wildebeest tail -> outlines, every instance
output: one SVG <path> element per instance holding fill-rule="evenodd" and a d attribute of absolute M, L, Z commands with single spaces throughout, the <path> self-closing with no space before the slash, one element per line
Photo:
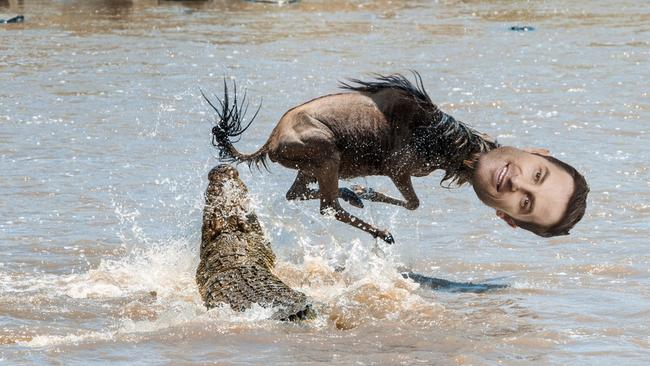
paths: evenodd
<path fill-rule="evenodd" d="M 228 85 L 224 77 L 224 94 L 223 99 L 215 96 L 218 106 L 214 103 L 201 91 L 204 98 L 217 114 L 218 119 L 212 129 L 212 143 L 219 151 L 219 159 L 226 162 L 240 163 L 245 162 L 250 166 L 254 165 L 259 168 L 260 164 L 267 169 L 267 145 L 262 146 L 259 150 L 251 154 L 242 154 L 234 147 L 234 143 L 238 142 L 241 136 L 250 126 L 261 108 L 261 103 L 253 116 L 244 125 L 244 118 L 249 105 L 246 100 L 246 91 L 240 100 L 238 100 L 236 83 L 233 82 L 232 104 L 228 91 Z"/>

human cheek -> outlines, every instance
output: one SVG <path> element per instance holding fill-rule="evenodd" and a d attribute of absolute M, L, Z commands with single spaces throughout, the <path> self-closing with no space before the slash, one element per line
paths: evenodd
<path fill-rule="evenodd" d="M 513 196 L 515 195 L 508 194 L 503 196 L 499 199 L 495 199 L 494 205 L 499 209 L 503 211 L 512 216 L 515 211 L 516 213 L 516 197 Z"/>

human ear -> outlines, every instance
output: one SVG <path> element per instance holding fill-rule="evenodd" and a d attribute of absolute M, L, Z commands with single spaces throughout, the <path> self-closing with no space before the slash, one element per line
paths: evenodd
<path fill-rule="evenodd" d="M 533 154 L 535 154 L 545 156 L 549 156 L 551 155 L 549 150 L 544 148 L 535 148 L 527 147 L 529 148 L 524 148 L 523 151 Z"/>
<path fill-rule="evenodd" d="M 507 223 L 510 227 L 515 228 L 517 228 L 517 226 L 513 219 L 508 215 L 504 212 L 500 210 L 496 210 L 496 215 Z"/>

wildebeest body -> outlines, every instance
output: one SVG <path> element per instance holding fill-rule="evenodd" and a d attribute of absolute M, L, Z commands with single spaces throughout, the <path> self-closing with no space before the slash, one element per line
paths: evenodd
<path fill-rule="evenodd" d="M 219 149 L 221 156 L 224 160 L 266 165 L 266 158 L 298 171 L 296 178 L 286 195 L 289 200 L 320 199 L 321 214 L 333 214 L 336 219 L 359 228 L 390 243 L 395 240 L 388 231 L 379 229 L 350 214 L 339 205 L 338 197 L 357 207 L 363 207 L 362 198 L 401 206 L 413 210 L 420 205 L 411 181 L 411 176 L 425 176 L 437 169 L 444 169 L 446 173 L 443 180 L 451 180 L 461 184 L 468 180 L 472 165 L 479 155 L 496 146 L 496 142 L 439 110 L 431 101 L 424 88 L 419 74 L 415 73 L 416 86 L 401 75 L 381 76 L 371 82 L 352 80 L 355 85 L 342 84 L 350 92 L 328 95 L 314 99 L 287 111 L 282 117 L 264 145 L 253 154 L 241 154 L 229 139 L 240 136 L 248 126 L 242 127 L 244 100 L 239 106 L 236 99 L 230 105 L 226 82 L 224 100 L 219 99 L 221 110 L 208 100 L 220 118 L 213 130 L 213 142 Z M 353 190 L 338 187 L 339 178 L 353 178 L 371 175 L 384 175 L 391 179 L 404 199 L 394 198 L 356 185 Z M 319 190 L 308 188 L 311 183 L 318 183 Z"/>
<path fill-rule="evenodd" d="M 270 159 L 289 168 L 298 169 L 309 159 L 311 165 L 318 166 L 325 160 L 334 156 L 339 160 L 338 173 L 340 178 L 346 179 L 372 175 L 386 175 L 387 171 L 394 172 L 412 168 L 407 165 L 425 166 L 422 158 L 415 155 L 410 146 L 409 132 L 418 125 L 426 123 L 426 115 L 409 97 L 399 90 L 385 90 L 377 94 L 363 93 L 345 93 L 329 95 L 310 101 L 287 112 L 281 119 L 269 138 L 268 154 Z M 430 165 L 428 171 L 419 173 L 426 175 L 434 170 L 434 166 Z"/>

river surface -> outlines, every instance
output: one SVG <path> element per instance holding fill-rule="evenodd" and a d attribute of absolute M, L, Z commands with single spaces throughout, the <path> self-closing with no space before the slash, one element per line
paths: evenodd
<path fill-rule="evenodd" d="M 650 135 L 650 6 L 644 1 L 343 1 L 307 0 L 282 6 L 240 1 L 189 2 L 120 0 L 0 1 L 0 20 L 24 13 L 25 23 L 0 25 L 0 364 L 23 365 L 259 364 L 264 365 L 324 364 L 347 365 L 646 365 L 650 363 Z M 296 173 L 274 164 L 268 172 L 240 168 L 279 259 L 278 276 L 310 297 L 320 316 L 312 322 L 296 324 L 267 320 L 269 309 L 257 308 L 240 314 L 224 308 L 205 311 L 195 283 L 206 174 L 218 162 L 209 135 L 214 116 L 200 92 L 221 95 L 224 77 L 238 81 L 239 91 L 247 90 L 252 110 L 262 101 L 259 117 L 236 146 L 247 153 L 258 149 L 286 109 L 337 89 L 345 77 L 368 78 L 369 74 L 419 71 L 431 97 L 445 111 L 510 145 L 544 147 L 584 172 L 591 186 L 587 214 L 570 236 L 546 240 L 506 226 L 465 187 L 449 190 L 439 187 L 440 173 L 414 180 L 422 205 L 415 211 L 373 203 L 350 211 L 393 233 L 397 243 L 389 247 L 362 232 L 319 215 L 317 202 L 288 202 L 283 198 Z M 403 269 L 449 280 L 506 284 L 510 287 L 481 293 L 433 292 L 399 276 Z M 370 177 L 340 184 L 361 183 L 395 195 L 396 190 L 386 178 Z M 533 31 L 513 32 L 510 26 L 533 26 Z"/>

